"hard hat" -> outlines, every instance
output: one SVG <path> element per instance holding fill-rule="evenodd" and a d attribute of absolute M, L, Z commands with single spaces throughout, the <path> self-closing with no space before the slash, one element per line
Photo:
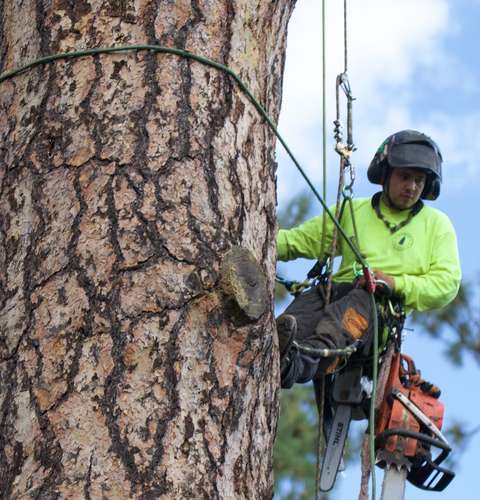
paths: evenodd
<path fill-rule="evenodd" d="M 368 168 L 367 175 L 370 182 L 383 185 L 388 178 L 388 168 L 398 168 L 403 167 L 414 168 L 425 171 L 427 175 L 425 185 L 420 198 L 434 200 L 439 196 L 442 177 L 442 156 L 438 147 L 432 139 L 423 133 L 413 130 L 403 130 L 391 135 L 381 144 L 373 158 Z"/>

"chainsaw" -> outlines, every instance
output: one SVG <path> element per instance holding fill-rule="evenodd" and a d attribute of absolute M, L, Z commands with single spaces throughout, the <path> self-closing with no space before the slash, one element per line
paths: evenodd
<path fill-rule="evenodd" d="M 337 473 L 344 469 L 343 458 L 343 452 L 348 433 L 351 420 L 362 420 L 367 418 L 369 396 L 364 373 L 365 368 L 360 363 L 348 366 L 329 378 L 329 387 L 327 391 L 324 412 L 323 430 L 326 440 L 326 445 L 321 466 L 319 487 L 322 492 L 330 491 L 335 484 Z M 318 405 L 318 387 L 315 386 Z"/>
<path fill-rule="evenodd" d="M 432 395 L 431 384 L 419 384 L 420 374 L 411 358 L 398 352 L 394 354 L 383 400 L 378 413 L 375 442 L 377 465 L 383 468 L 395 467 L 407 471 L 406 477 L 409 482 L 421 489 L 432 491 L 443 491 L 454 478 L 454 473 L 440 465 L 447 457 L 451 451 L 451 447 L 441 431 L 445 406 L 438 400 L 439 392 Z M 439 454 L 433 459 L 432 455 L 434 451 Z"/>
<path fill-rule="evenodd" d="M 443 491 L 454 478 L 454 473 L 440 465 L 451 452 L 451 447 L 441 431 L 443 420 L 444 406 L 438 399 L 425 391 L 425 386 L 415 384 L 420 378 L 420 373 L 409 356 L 396 352 L 393 357 L 383 400 L 378 413 L 376 429 L 376 462 L 379 467 L 388 469 L 392 467 L 406 471 L 407 480 L 421 489 L 433 491 Z M 327 441 L 320 473 L 320 491 L 330 491 L 335 484 L 337 473 L 343 469 L 343 452 L 351 420 L 361 420 L 368 417 L 369 409 L 368 370 L 358 364 L 346 368 L 335 374 L 328 392 L 324 418 L 324 433 Z M 439 450 L 438 456 L 432 460 L 432 453 L 434 449 Z"/>

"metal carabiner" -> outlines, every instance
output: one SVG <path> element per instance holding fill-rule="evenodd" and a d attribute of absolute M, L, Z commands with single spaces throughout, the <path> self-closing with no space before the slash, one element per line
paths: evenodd
<path fill-rule="evenodd" d="M 344 188 L 344 191 L 349 191 L 350 193 L 350 197 L 354 196 L 353 195 L 353 186 L 355 182 L 356 177 L 355 170 L 352 164 L 348 161 L 345 164 L 345 170 L 349 169 L 348 170 L 350 179 L 349 185 L 348 183 Z M 344 193 L 344 197 L 346 197 L 345 195 Z"/>
<path fill-rule="evenodd" d="M 337 85 L 342 89 L 346 96 L 349 100 L 355 100 L 352 95 L 351 90 L 351 88 L 347 73 L 343 72 L 337 76 Z"/>
<path fill-rule="evenodd" d="M 347 73 L 343 72 L 336 76 L 336 119 L 334 122 L 335 127 L 334 130 L 334 136 L 337 143 L 335 147 L 336 151 L 347 161 L 348 161 L 352 153 L 356 148 L 353 142 L 352 131 L 352 103 L 355 99 L 352 95 L 351 88 Z M 343 144 L 343 133 L 340 118 L 340 94 L 339 89 L 341 88 L 347 99 L 347 142 Z"/>
<path fill-rule="evenodd" d="M 353 198 L 353 187 L 352 189 L 353 183 L 352 183 L 349 185 L 344 187 L 342 191 L 342 195 L 345 200 L 348 200 Z"/>

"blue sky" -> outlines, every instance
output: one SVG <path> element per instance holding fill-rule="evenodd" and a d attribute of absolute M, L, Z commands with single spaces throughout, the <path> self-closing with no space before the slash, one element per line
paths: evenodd
<path fill-rule="evenodd" d="M 444 179 L 441 196 L 433 205 L 449 214 L 456 228 L 464 278 L 471 280 L 480 277 L 480 264 L 478 260 L 479 226 L 475 204 L 478 200 L 480 169 L 480 78 L 478 21 L 480 17 L 480 0 L 348 0 L 348 71 L 353 94 L 357 99 L 354 104 L 354 141 L 358 149 L 352 158 L 357 172 L 355 196 L 369 196 L 377 190 L 366 181 L 366 169 L 375 150 L 385 137 L 398 130 L 409 128 L 420 130 L 435 138 L 444 156 Z M 302 165 L 321 190 L 322 155 L 321 0 L 298 0 L 289 28 L 283 99 L 279 128 Z M 469 358 L 462 369 L 455 368 L 442 356 L 442 347 L 418 331 L 408 333 L 403 350 L 413 356 L 424 376 L 443 387 L 442 401 L 446 404 L 446 424 L 459 419 L 471 427 L 479 425 L 480 406 L 476 384 L 480 377 L 480 367 Z M 331 0 L 327 3 L 327 70 L 328 202 L 334 202 L 338 170 L 338 156 L 333 151 L 333 133 L 335 76 L 343 70 L 343 1 Z M 456 500 L 476 498 L 480 438 L 476 435 L 456 468 L 457 477 L 444 493 L 427 493 L 409 486 L 405 497 L 410 500 L 436 498 Z M 305 189 L 304 183 L 284 153 L 278 149 L 278 201 L 280 210 L 292 195 Z M 358 495 L 359 471 L 355 465 L 346 472 L 333 496 L 334 500 L 350 500 Z M 290 277 L 301 277 L 310 264 L 303 262 L 282 268 Z M 378 492 L 382 475 L 378 472 Z"/>

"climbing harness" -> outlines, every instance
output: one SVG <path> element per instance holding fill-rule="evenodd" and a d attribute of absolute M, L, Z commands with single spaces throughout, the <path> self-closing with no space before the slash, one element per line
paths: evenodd
<path fill-rule="evenodd" d="M 275 278 L 276 282 L 284 286 L 291 295 L 296 296 L 300 294 L 305 290 L 311 287 L 313 283 L 313 279 L 307 279 L 301 282 L 296 281 L 292 280 L 288 280 L 282 277 L 277 274 Z"/>

